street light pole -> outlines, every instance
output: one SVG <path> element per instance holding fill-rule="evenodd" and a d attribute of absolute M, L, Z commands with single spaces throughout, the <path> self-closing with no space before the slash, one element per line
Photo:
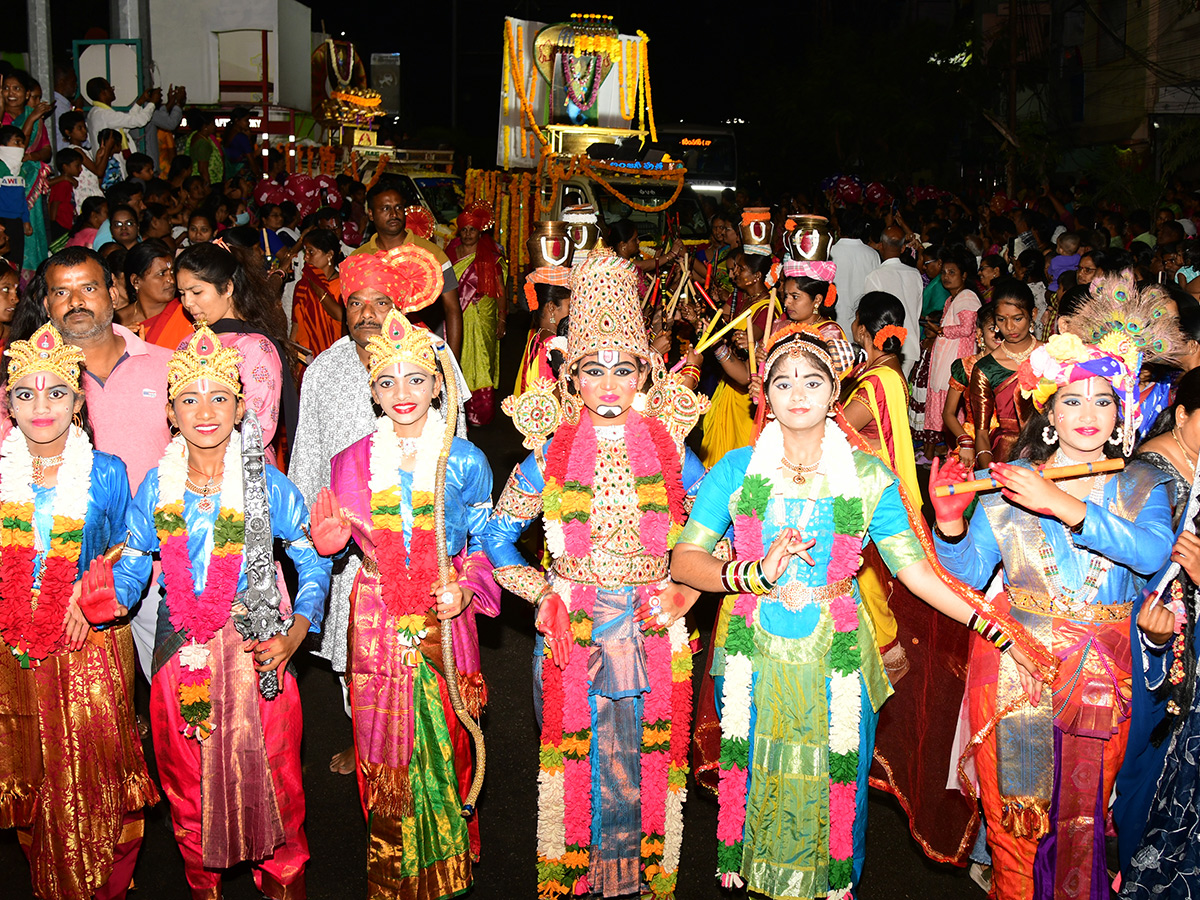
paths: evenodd
<path fill-rule="evenodd" d="M 51 21 L 49 0 L 27 0 L 28 39 L 30 54 L 30 73 L 43 85 L 43 97 L 53 100 L 53 72 L 51 56 Z"/>

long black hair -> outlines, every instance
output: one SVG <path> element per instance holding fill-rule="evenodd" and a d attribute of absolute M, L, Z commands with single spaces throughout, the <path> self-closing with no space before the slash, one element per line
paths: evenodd
<path fill-rule="evenodd" d="M 1182 566 L 1176 580 L 1182 589 L 1186 618 L 1183 634 L 1183 651 L 1179 658 L 1184 668 L 1184 678 L 1176 685 L 1166 678 L 1155 693 L 1156 699 L 1173 701 L 1178 712 L 1167 711 L 1151 733 L 1151 742 L 1157 747 L 1186 717 L 1194 697 L 1197 662 L 1193 641 L 1196 628 L 1196 585 Z M 1160 414 L 1148 439 L 1173 430 L 1177 408 L 1183 408 L 1191 415 L 1200 409 L 1200 368 L 1184 374 L 1177 384 L 1174 401 Z M 1200 512 L 1192 525 L 1193 532 L 1200 526 Z M 1184 480 L 1189 480 L 1191 473 L 1184 472 Z"/>
<path fill-rule="evenodd" d="M 884 291 L 870 291 L 861 296 L 857 311 L 857 320 L 866 330 L 873 341 L 879 331 L 889 325 L 905 327 L 905 310 L 900 300 L 892 294 Z M 884 341 L 880 350 L 901 357 L 902 342 L 898 336 L 890 335 Z"/>
<path fill-rule="evenodd" d="M 197 278 L 212 285 L 222 293 L 232 285 L 232 304 L 239 318 L 249 326 L 248 330 L 261 332 L 283 348 L 288 346 L 286 318 L 259 260 L 244 248 L 233 246 L 227 249 L 209 242 L 194 245 L 185 249 L 175 261 L 176 272 L 189 271 Z"/>

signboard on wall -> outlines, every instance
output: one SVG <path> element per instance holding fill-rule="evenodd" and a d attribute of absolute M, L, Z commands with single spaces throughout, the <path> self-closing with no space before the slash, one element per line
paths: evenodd
<path fill-rule="evenodd" d="M 400 115 L 400 53 L 372 53 L 370 59 L 370 71 L 371 87 L 380 93 L 382 99 L 380 107 L 380 111 L 394 115 Z"/>

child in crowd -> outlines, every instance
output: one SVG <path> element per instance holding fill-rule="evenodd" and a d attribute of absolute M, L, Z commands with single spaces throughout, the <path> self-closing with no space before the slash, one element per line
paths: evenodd
<path fill-rule="evenodd" d="M 126 163 L 126 170 L 129 178 L 139 180 L 144 186 L 155 177 L 154 163 L 151 157 L 142 153 L 132 153 Z"/>
<path fill-rule="evenodd" d="M 74 223 L 75 217 L 74 189 L 83 171 L 83 156 L 80 151 L 69 148 L 58 151 L 56 162 L 59 175 L 50 180 L 50 190 L 48 199 L 51 239 L 56 240 L 69 232 Z"/>
<path fill-rule="evenodd" d="M 11 125 L 0 127 L 0 225 L 6 230 L 9 246 L 8 259 L 19 267 L 22 263 L 25 237 L 32 233 L 29 208 L 25 199 L 25 185 L 21 172 L 26 141 L 24 133 L 20 128 Z"/>
<path fill-rule="evenodd" d="M 83 146 L 89 140 L 85 114 L 74 111 L 63 113 L 59 120 L 59 129 L 66 147 L 60 148 L 59 153 L 68 148 L 80 153 L 82 158 L 82 169 L 73 191 L 76 214 L 83 212 L 84 201 L 90 197 L 103 197 L 99 178 L 106 171 L 111 145 L 102 144 L 95 154 Z"/>
<path fill-rule="evenodd" d="M 1081 238 L 1077 232 L 1067 231 L 1060 235 L 1056 243 L 1057 252 L 1055 256 L 1050 259 L 1047 265 L 1048 288 L 1055 292 L 1058 288 L 1058 278 L 1062 273 L 1078 269 L 1080 261 L 1080 252 Z"/>

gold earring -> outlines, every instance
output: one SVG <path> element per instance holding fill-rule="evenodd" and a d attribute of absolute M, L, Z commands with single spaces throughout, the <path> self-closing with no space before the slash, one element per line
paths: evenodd
<path fill-rule="evenodd" d="M 75 426 L 81 430 L 83 430 L 84 427 L 80 412 L 73 413 L 72 422 Z"/>

